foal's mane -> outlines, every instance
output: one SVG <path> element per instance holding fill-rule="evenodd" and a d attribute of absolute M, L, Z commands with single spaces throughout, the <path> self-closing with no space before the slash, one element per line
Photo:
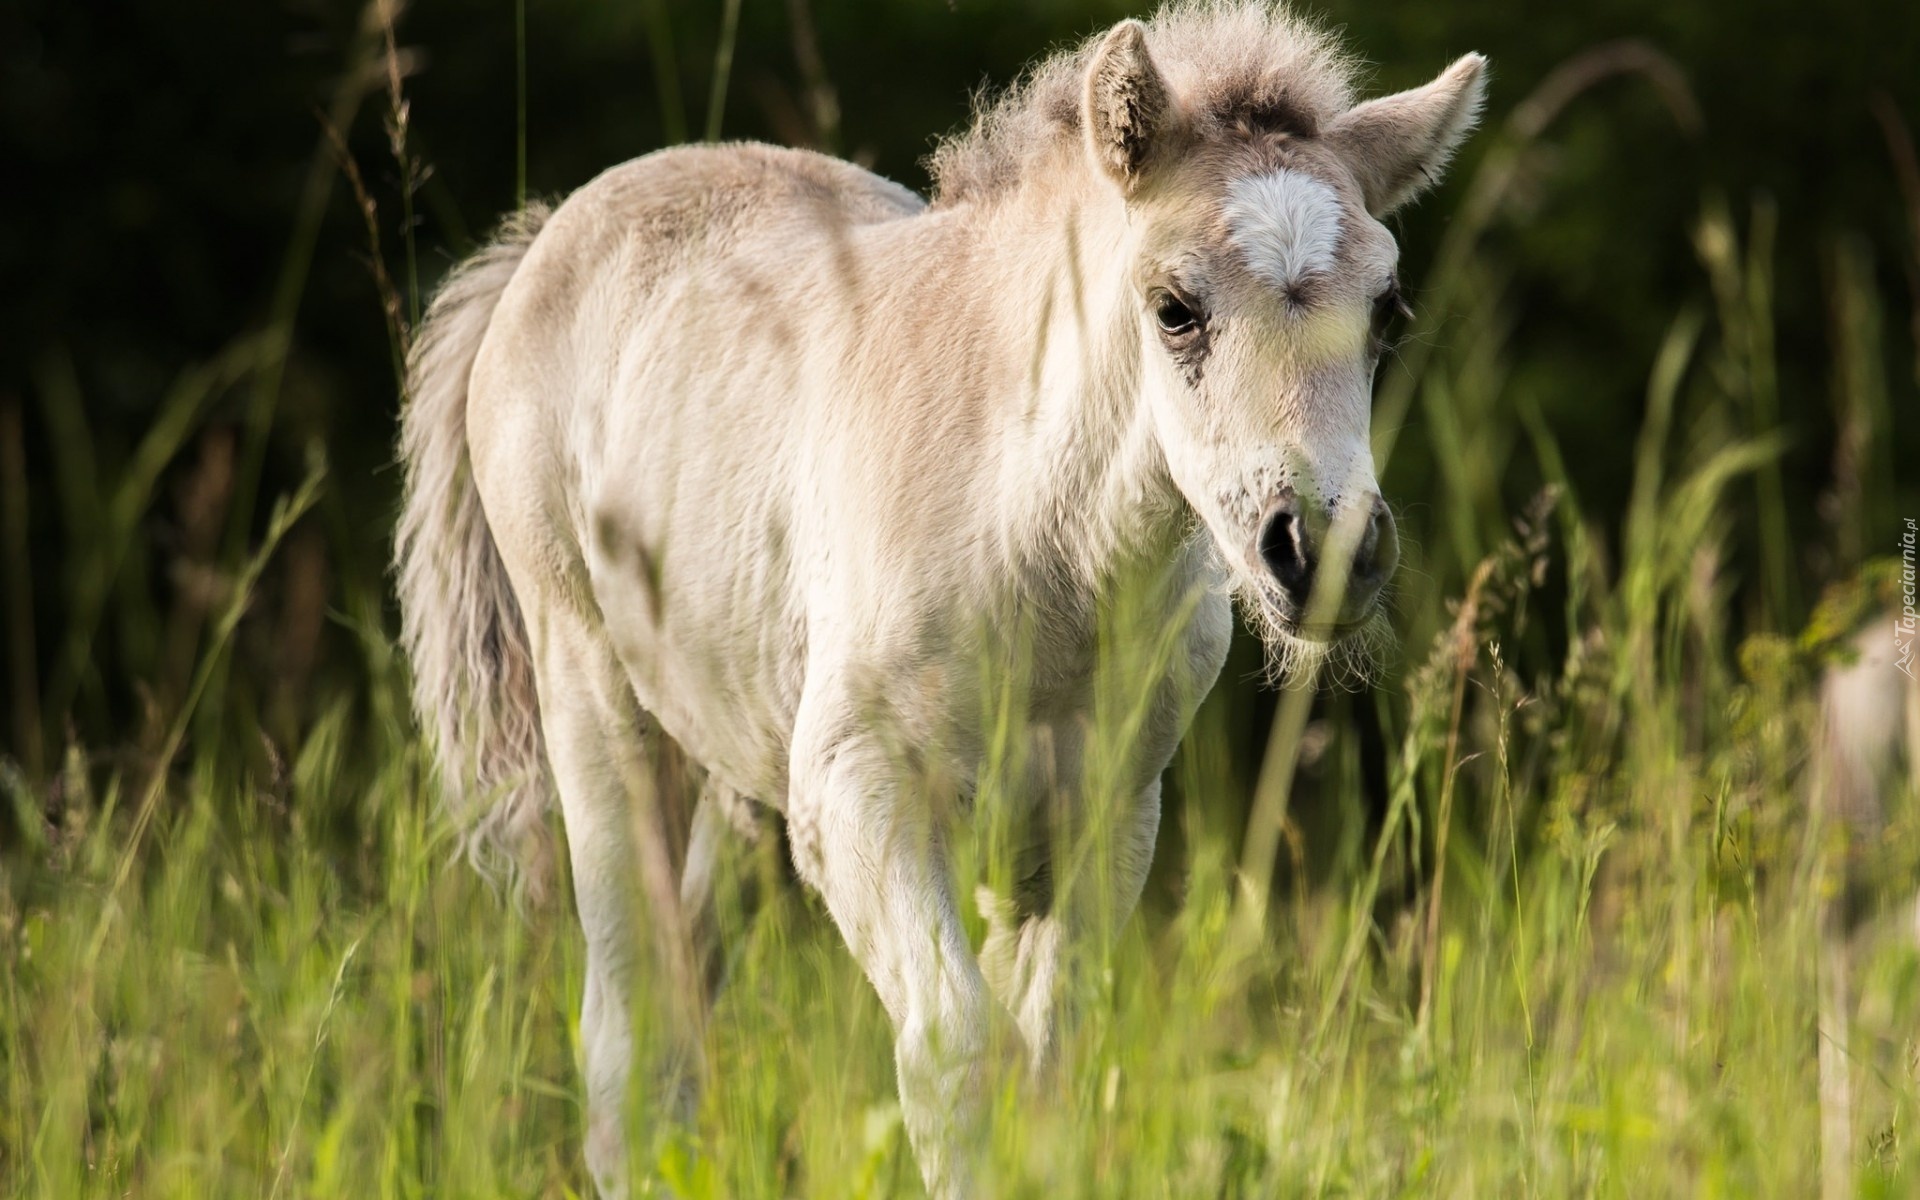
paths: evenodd
<path fill-rule="evenodd" d="M 1186 0 L 1167 6 L 1146 21 L 1148 50 L 1196 131 L 1204 140 L 1237 131 L 1245 133 L 1285 132 L 1309 136 L 1353 104 L 1355 65 L 1329 34 L 1299 19 L 1273 0 Z M 971 127 L 939 141 L 926 163 L 933 177 L 935 206 L 977 199 L 1012 190 L 1030 170 L 1042 169 L 1054 150 L 1080 136 L 1083 74 L 1104 32 L 1041 60 L 1004 93 L 977 98 Z"/>

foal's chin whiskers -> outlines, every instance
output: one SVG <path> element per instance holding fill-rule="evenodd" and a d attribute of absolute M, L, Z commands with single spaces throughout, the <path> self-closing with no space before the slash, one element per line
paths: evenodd
<path fill-rule="evenodd" d="M 1270 687 L 1283 688 L 1297 686 L 1304 682 L 1341 691 L 1362 691 L 1379 677 L 1398 646 L 1393 627 L 1383 611 L 1375 611 L 1355 629 L 1334 640 L 1317 640 L 1299 635 L 1266 581 L 1235 571 L 1232 582 L 1243 616 L 1262 643 L 1266 658 L 1257 677 Z"/>

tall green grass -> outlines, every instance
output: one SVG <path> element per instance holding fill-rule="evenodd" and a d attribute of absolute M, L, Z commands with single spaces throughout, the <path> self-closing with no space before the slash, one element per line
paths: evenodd
<path fill-rule="evenodd" d="M 1425 290 L 1428 328 L 1383 385 L 1379 425 L 1388 485 L 1415 536 L 1396 602 L 1406 663 L 1374 693 L 1334 699 L 1284 692 L 1262 771 L 1247 778 L 1232 754 L 1233 689 L 1210 699 L 1171 770 L 1163 879 L 1087 978 L 1062 1070 L 1030 1089 L 1009 1069 L 996 1083 L 988 1195 L 1015 1197 L 1910 1195 L 1920 1193 L 1920 965 L 1909 906 L 1920 871 L 1920 812 L 1910 779 L 1888 779 L 1871 851 L 1809 803 L 1819 675 L 1888 597 L 1885 566 L 1858 567 L 1890 505 L 1890 468 L 1870 460 L 1889 413 L 1868 247 L 1845 240 L 1834 250 L 1835 402 L 1863 464 L 1835 491 L 1855 549 L 1824 604 L 1796 574 L 1783 521 L 1768 278 L 1779 238 L 1763 208 L 1741 224 L 1724 204 L 1705 204 L 1697 236 L 1704 304 L 1680 305 L 1648 371 L 1628 509 L 1594 512 L 1523 378 L 1527 347 L 1509 342 L 1498 267 L 1480 241 L 1559 106 L 1607 70 L 1641 71 L 1671 90 L 1659 62 L 1615 50 L 1521 106 L 1475 181 Z M 0 854 L 0 1194 L 31 1196 L 566 1196 L 586 1192 L 575 1036 L 583 951 L 565 905 L 516 909 L 461 865 L 435 811 L 373 571 L 342 581 L 334 615 L 356 653 L 353 688 L 327 694 L 290 734 L 258 702 L 259 741 L 242 745 L 223 699 L 243 613 L 287 596 L 297 534 L 328 512 L 322 464 L 228 564 L 186 636 L 153 610 L 136 532 L 215 391 L 245 386 L 270 415 L 287 347 L 281 317 L 268 332 L 186 376 L 123 464 L 97 460 L 69 374 L 52 360 L 41 384 L 74 563 L 68 611 L 36 616 L 62 640 L 33 728 L 57 729 L 102 690 L 88 651 L 101 624 L 153 631 L 153 709 L 133 753 L 0 763 L 24 842 Z M 815 901 L 789 890 L 730 925 L 730 981 L 707 1035 L 711 1080 L 692 1130 L 634 1129 L 637 1193 L 694 1197 L 883 1197 L 921 1194 L 898 1117 L 886 1018 Z M 1362 803 L 1376 774 L 1347 727 L 1364 712 L 1385 738 L 1384 812 Z M 961 896 L 1007 869 L 988 837 L 963 846 Z M 1394 455 L 1393 436 L 1416 413 L 1435 441 L 1427 472 Z M 1124 744 L 1131 696 L 1101 706 L 1095 745 Z M 388 281 L 398 351 L 416 299 Z M 1740 536 L 1759 538 L 1758 578 L 1733 573 Z M 1025 748 L 1000 738 L 984 776 L 1012 767 Z M 388 116 L 404 164 L 404 104 L 394 77 Z M 1153 647 L 1164 631 L 1121 626 L 1114 645 Z M 253 425 L 239 449 L 242 485 L 258 476 Z M 1545 481 L 1538 496 L 1509 494 L 1516 470 Z M 0 449 L 18 458 L 18 422 L 0 422 Z"/>

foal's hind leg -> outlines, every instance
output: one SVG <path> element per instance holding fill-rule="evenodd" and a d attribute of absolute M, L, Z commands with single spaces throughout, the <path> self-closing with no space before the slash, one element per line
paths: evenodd
<path fill-rule="evenodd" d="M 781 882 L 780 845 L 776 814 L 709 777 L 694 813 L 679 895 L 709 1004 L 716 998 L 727 974 L 728 938 L 738 934 Z"/>
<path fill-rule="evenodd" d="M 668 1030 L 665 1068 L 655 1100 L 659 1107 L 685 1109 L 699 1072 L 699 1049 L 705 1002 L 679 901 L 674 856 L 679 832 L 655 773 L 661 738 L 653 721 L 640 709 L 614 655 L 599 632 L 570 613 L 528 612 L 535 643 L 543 729 L 564 815 L 576 903 L 586 940 L 587 963 L 581 1024 L 588 1098 L 587 1161 L 603 1198 L 627 1195 L 625 1131 L 632 1065 L 635 973 L 651 950 L 665 1000 L 660 1012 Z"/>

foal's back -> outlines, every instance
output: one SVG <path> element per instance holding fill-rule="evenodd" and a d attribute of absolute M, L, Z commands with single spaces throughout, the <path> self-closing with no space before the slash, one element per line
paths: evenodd
<path fill-rule="evenodd" d="M 807 151 L 747 143 L 727 146 L 688 146 L 657 152 L 610 169 L 573 194 L 548 219 L 501 299 L 475 369 L 477 379 L 505 402 L 515 389 L 549 395 L 559 373 L 578 402 L 601 402 L 584 372 L 605 372 L 598 351 L 657 357 L 676 349 L 698 354 L 726 331 L 687 329 L 686 319 L 714 320 L 713 307 L 729 305 L 761 318 L 797 300 L 796 267 L 811 275 L 833 252 L 833 243 L 871 225 L 918 214 L 925 205 L 914 193 L 851 164 Z M 669 309 L 666 304 L 691 301 L 698 307 Z"/>
<path fill-rule="evenodd" d="M 798 492 L 819 465 L 805 462 L 838 355 L 825 333 L 842 278 L 870 259 L 872 227 L 920 213 L 925 204 L 911 192 L 844 161 L 760 144 L 666 150 L 614 168 L 574 194 L 550 217 L 505 291 L 474 366 L 468 418 L 476 483 L 523 607 L 554 607 L 599 630 L 632 684 L 637 699 L 692 755 L 741 790 L 776 803 L 784 783 L 786 738 L 799 697 L 807 636 L 799 562 L 810 539 L 793 525 Z"/>

